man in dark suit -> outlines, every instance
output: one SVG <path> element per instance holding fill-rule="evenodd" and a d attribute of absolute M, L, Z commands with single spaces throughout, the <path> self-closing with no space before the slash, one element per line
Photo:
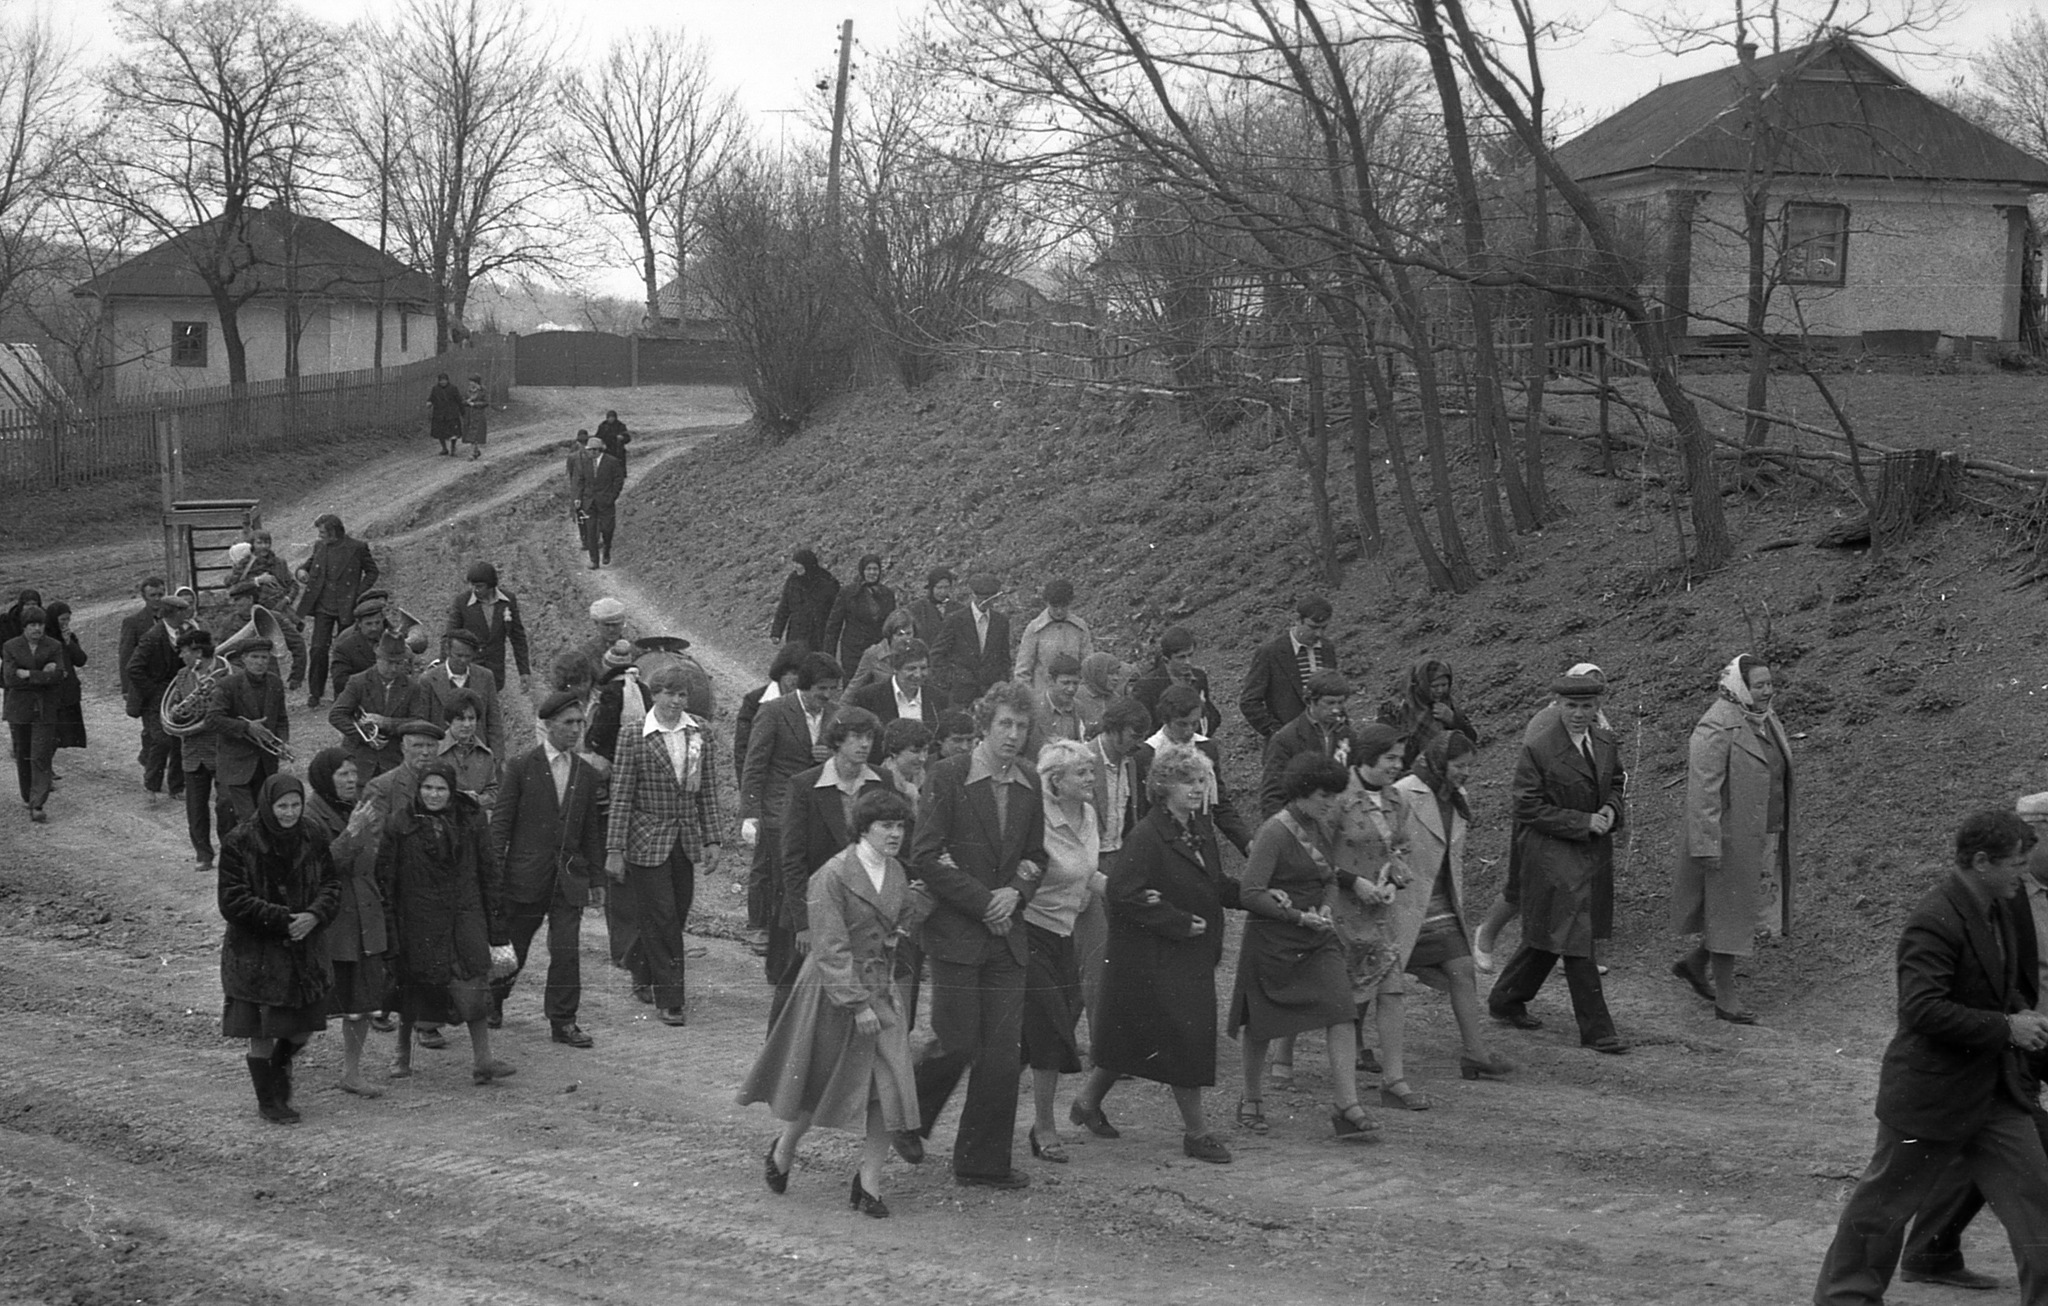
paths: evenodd
<path fill-rule="evenodd" d="M 1002 587 L 993 575 L 983 572 L 970 576 L 971 602 L 946 617 L 931 651 L 944 687 L 954 707 L 971 705 L 989 687 L 1004 680 L 1010 671 L 1010 634 L 1007 616 L 992 606 Z"/>
<path fill-rule="evenodd" d="M 141 634 L 124 666 L 128 713 L 143 721 L 145 744 L 143 763 L 145 790 L 154 795 L 167 787 L 171 797 L 183 797 L 184 785 L 180 740 L 163 729 L 160 714 L 162 696 L 183 666 L 176 649 L 176 639 L 191 624 L 192 602 L 180 593 L 161 596 L 157 604 L 158 620 Z"/>
<path fill-rule="evenodd" d="M 378 640 L 373 669 L 353 677 L 335 698 L 328 719 L 355 764 L 362 784 L 400 765 L 402 750 L 394 729 L 410 719 L 437 719 L 440 702 L 410 674 L 406 642 L 387 629 Z M 365 728 L 384 742 L 375 748 L 364 738 Z"/>
<path fill-rule="evenodd" d="M 787 926 L 780 892 L 780 822 L 789 784 L 797 774 L 823 762 L 830 750 L 824 742 L 843 680 L 838 661 L 823 653 L 806 653 L 797 666 L 795 690 L 761 707 L 750 730 L 741 785 L 741 840 L 754 848 L 748 887 L 750 905 L 758 893 L 767 935 L 766 974 L 772 984 L 802 965 L 792 932 Z"/>
<path fill-rule="evenodd" d="M 1009 1189 L 1026 1187 L 1029 1178 L 1012 1167 L 1027 949 L 1021 910 L 1035 891 L 1046 861 L 1042 802 L 1036 775 L 1018 760 L 1031 725 L 1032 687 L 1010 681 L 991 690 L 976 706 L 976 723 L 983 737 L 971 752 L 941 761 L 932 769 L 929 804 L 917 823 L 910 873 L 932 892 L 938 903 L 923 927 L 922 944 L 932 968 L 931 1020 L 934 1036 L 914 1068 L 922 1119 L 918 1138 L 927 1138 L 963 1074 L 970 1080 L 953 1152 L 954 1179 L 962 1185 Z M 922 1143 L 899 1135 L 898 1146 L 908 1160 L 922 1159 Z"/>
<path fill-rule="evenodd" d="M 361 598 L 352 611 L 354 623 L 333 642 L 326 666 L 331 677 L 332 697 L 339 699 L 353 677 L 370 671 L 375 665 L 378 644 L 390 626 L 387 610 L 387 597 L 382 591 L 369 591 Z M 318 689 L 316 685 L 314 699 L 308 701 L 317 703 Z"/>
<path fill-rule="evenodd" d="M 931 663 L 929 650 L 923 642 L 914 639 L 892 659 L 893 673 L 889 678 L 866 685 L 848 698 L 849 703 L 875 715 L 882 725 L 900 719 L 912 719 L 932 730 L 936 729 L 940 708 L 936 695 L 927 691 Z"/>
<path fill-rule="evenodd" d="M 1954 868 L 1918 902 L 1904 929 L 1897 950 L 1898 1028 L 1881 1064 L 1876 1109 L 1880 1127 L 1872 1162 L 1846 1204 L 1816 1284 L 1815 1306 L 1881 1303 L 1897 1260 L 1906 1224 L 1935 1187 L 1949 1177 L 1975 1185 L 2005 1225 L 2019 1272 L 2022 1302 L 2048 1302 L 2048 1155 L 2031 1113 L 2040 1087 L 2025 1059 L 2048 1048 L 2048 1017 L 2033 1009 L 2040 997 L 2039 950 L 2026 947 L 2015 918 L 2031 908 L 2017 893 L 2038 836 L 2011 811 L 1985 811 L 1971 816 L 1958 828 Z"/>
<path fill-rule="evenodd" d="M 308 706 L 318 706 L 328 674 L 330 646 L 336 630 L 350 621 L 363 594 L 375 586 L 380 571 L 366 543 L 347 537 L 342 521 L 331 512 L 315 519 L 319 539 L 303 568 L 304 584 L 298 606 L 299 616 L 314 619 L 309 655 Z"/>
<path fill-rule="evenodd" d="M 1188 685 L 1174 685 L 1162 692 L 1158 705 L 1159 728 L 1133 752 L 1136 817 L 1141 820 L 1151 807 L 1145 780 L 1157 751 L 1170 743 L 1194 747 L 1208 759 L 1212 768 L 1211 787 L 1197 810 L 1210 818 L 1215 830 L 1246 856 L 1255 830 L 1236 807 L 1223 780 L 1223 770 L 1217 743 L 1199 731 L 1206 707 L 1198 692 Z"/>
<path fill-rule="evenodd" d="M 1630 1050 L 1617 1033 L 1606 1003 L 1593 951 L 1595 940 L 1607 936 L 1612 915 L 1613 833 L 1623 825 L 1625 774 L 1620 762 L 1618 738 L 1598 724 L 1605 677 L 1589 672 L 1562 676 L 1551 685 L 1559 711 L 1554 721 L 1525 737 L 1512 785 L 1511 801 L 1523 879 L 1521 894 L 1522 947 L 1501 973 L 1488 999 L 1494 1017 L 1522 1029 L 1540 1028 L 1542 1022 L 1525 1009 L 1561 958 L 1583 1046 L 1613 1056 Z"/>
<path fill-rule="evenodd" d="M 881 723 L 870 713 L 857 707 L 840 707 L 826 727 L 821 741 L 831 753 L 821 765 L 806 769 L 789 779 L 781 803 L 777 875 L 781 927 L 793 941 L 783 972 L 772 977 L 775 987 L 769 1018 L 771 1028 L 785 1006 L 810 947 L 807 892 L 811 876 L 852 843 L 850 816 L 855 800 L 863 793 L 892 787 L 867 763 L 881 732 Z"/>
<path fill-rule="evenodd" d="M 263 782 L 279 770 L 280 754 L 289 738 L 283 683 L 272 667 L 273 651 L 270 643 L 252 636 L 239 644 L 232 639 L 216 651 L 232 662 L 239 658 L 240 669 L 215 686 L 206 724 L 216 739 L 216 783 L 238 824 L 256 813 L 256 799 Z"/>
<path fill-rule="evenodd" d="M 0 683 L 4 683 L 4 703 L 0 703 L 0 715 L 7 721 L 20 782 L 20 793 L 33 824 L 46 822 L 45 806 L 52 787 L 52 760 L 55 755 L 60 714 L 60 692 L 71 667 L 64 643 L 45 634 L 45 610 L 30 602 L 20 609 L 24 632 L 0 644 Z"/>
<path fill-rule="evenodd" d="M 1269 819 L 1286 804 L 1285 777 L 1288 764 L 1302 753 L 1315 752 L 1348 763 L 1346 743 L 1348 731 L 1346 708 L 1352 689 L 1348 680 L 1336 670 L 1324 669 L 1311 674 L 1305 687 L 1306 705 L 1301 713 L 1266 740 L 1259 796 L 1262 819 Z"/>
<path fill-rule="evenodd" d="M 594 1041 L 576 1024 L 580 1000 L 580 927 L 593 871 L 604 862 L 607 827 L 604 777 L 575 751 L 586 720 L 581 694 L 560 690 L 538 705 L 543 741 L 513 761 L 503 776 L 489 826 L 499 865 L 509 938 L 523 971 L 534 935 L 545 920 L 549 960 L 543 1004 L 553 1041 L 578 1048 L 590 1048 Z M 499 1014 L 517 979 L 517 972 L 491 983 Z"/>
<path fill-rule="evenodd" d="M 1306 680 L 1318 670 L 1338 670 L 1337 649 L 1324 635 L 1334 611 L 1326 599 L 1310 596 L 1296 606 L 1297 619 L 1286 632 L 1256 650 L 1249 665 L 1239 701 L 1241 712 L 1261 736 L 1270 737 L 1301 714 L 1307 704 Z"/>
<path fill-rule="evenodd" d="M 446 637 L 465 630 L 476 637 L 475 663 L 491 672 L 498 686 L 509 688 L 506 661 L 508 648 L 523 682 L 531 678 L 528 636 L 516 596 L 500 588 L 496 567 L 486 560 L 472 564 L 466 575 L 468 589 L 454 597 L 446 620 Z"/>
<path fill-rule="evenodd" d="M 129 705 L 128 716 L 143 721 L 142 713 L 135 707 L 128 674 L 128 664 L 140 639 L 159 619 L 159 605 L 166 592 L 166 584 L 162 577 L 152 576 L 142 581 L 137 590 L 144 606 L 123 618 L 120 628 L 116 667 L 120 689 L 125 703 Z M 146 765 L 149 742 L 149 728 L 144 720 L 137 761 L 139 765 Z"/>
<path fill-rule="evenodd" d="M 686 711 L 692 680 L 686 668 L 670 663 L 648 678 L 653 700 L 639 735 L 619 740 L 610 780 L 610 801 L 606 839 L 608 876 L 630 900 L 643 972 L 635 975 L 636 986 L 649 988 L 661 1022 L 671 1026 L 686 1025 L 683 930 L 693 901 L 696 868 L 722 839 L 723 828 L 716 781 L 716 741 L 705 722 Z"/>
<path fill-rule="evenodd" d="M 593 570 L 610 563 L 616 519 L 616 503 L 625 485 L 625 464 L 620 458 L 607 452 L 602 444 L 592 444 L 587 431 L 578 431 L 577 450 L 567 461 L 573 499 L 582 525 L 582 543 L 590 558 L 589 568 Z"/>

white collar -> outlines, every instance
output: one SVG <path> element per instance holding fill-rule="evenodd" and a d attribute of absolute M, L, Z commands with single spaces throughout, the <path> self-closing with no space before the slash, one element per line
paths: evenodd
<path fill-rule="evenodd" d="M 1156 751 L 1173 743 L 1162 727 L 1150 738 L 1145 742 Z M 1193 746 L 1208 741 L 1208 736 L 1198 731 L 1194 735 L 1188 746 Z"/>
<path fill-rule="evenodd" d="M 542 744 L 546 758 L 551 770 L 555 761 L 561 758 L 572 757 L 576 754 L 571 750 L 559 750 L 543 737 Z"/>
<path fill-rule="evenodd" d="M 899 677 L 893 676 L 891 678 L 894 689 L 895 695 L 899 700 L 907 702 L 921 702 L 922 685 L 916 693 L 906 693 L 903 688 Z"/>
<path fill-rule="evenodd" d="M 844 787 L 845 779 L 841 775 L 836 758 L 830 758 L 820 767 L 821 773 L 819 778 L 813 785 L 817 788 L 827 788 Z M 870 783 L 881 783 L 881 778 L 872 768 L 864 764 L 860 773 L 852 782 L 856 787 Z"/>
<path fill-rule="evenodd" d="M 495 603 L 504 597 L 501 590 L 494 588 L 487 599 L 480 599 L 474 591 L 470 591 L 469 604 L 473 606 L 488 603 Z"/>
<path fill-rule="evenodd" d="M 869 845 L 865 839 L 861 838 L 853 841 L 857 859 L 872 879 L 878 879 L 886 873 L 887 859 Z"/>
<path fill-rule="evenodd" d="M 679 722 L 673 727 L 663 727 L 654 711 L 650 710 L 646 714 L 643 727 L 643 737 L 661 733 L 676 733 L 704 729 L 703 723 L 687 711 L 682 712 Z"/>

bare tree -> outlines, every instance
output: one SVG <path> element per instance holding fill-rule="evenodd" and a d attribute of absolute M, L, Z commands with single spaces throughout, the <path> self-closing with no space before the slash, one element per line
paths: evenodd
<path fill-rule="evenodd" d="M 391 30 L 366 20 L 349 31 L 349 81 L 342 94 L 340 122 L 346 145 L 341 162 L 356 191 L 355 211 L 360 218 L 367 203 L 376 231 L 376 248 L 381 256 L 391 253 L 399 165 L 406 152 L 402 134 L 407 120 L 406 71 L 383 53 L 396 41 Z M 385 321 L 389 280 L 381 271 L 376 289 L 372 366 L 377 369 L 384 367 Z"/>
<path fill-rule="evenodd" d="M 218 317 L 231 385 L 246 384 L 248 368 L 239 312 L 265 285 L 262 254 L 249 225 L 264 196 L 288 199 L 293 179 L 322 145 L 337 47 L 333 31 L 278 0 L 127 0 L 115 9 L 128 49 L 107 77 L 108 120 L 91 168 L 94 192 L 101 201 L 131 217 L 149 238 L 173 243 L 210 296 Z"/>
<path fill-rule="evenodd" d="M 676 278 L 681 279 L 702 191 L 734 143 L 739 114 L 732 93 L 715 87 L 704 50 L 677 28 L 636 32 L 614 42 L 595 72 L 571 71 L 557 80 L 557 98 L 567 122 L 552 141 L 551 158 L 597 216 L 624 221 L 632 231 L 631 248 L 644 285 L 647 318 L 659 322 L 659 253 L 665 244 L 673 255 Z"/>
<path fill-rule="evenodd" d="M 57 36 L 47 15 L 12 12 L 0 16 L 0 311 L 18 304 L 17 284 L 52 264 L 53 204 L 75 181 L 76 165 L 90 134 L 83 107 L 87 96 L 78 53 Z"/>
<path fill-rule="evenodd" d="M 2048 19 L 2036 8 L 2016 18 L 2005 37 L 1992 43 L 1970 61 L 1977 85 L 1966 103 L 1970 115 L 2035 156 L 2048 157 Z"/>
<path fill-rule="evenodd" d="M 550 271 L 561 265 L 566 234 L 547 220 L 545 203 L 554 180 L 546 165 L 545 136 L 553 106 L 549 74 L 555 55 L 553 38 L 535 21 L 524 0 L 405 0 L 384 52 L 404 93 L 395 113 L 402 150 L 396 164 L 391 212 L 410 261 L 436 283 L 436 350 L 467 336 L 463 313 L 472 285 L 495 273 Z"/>

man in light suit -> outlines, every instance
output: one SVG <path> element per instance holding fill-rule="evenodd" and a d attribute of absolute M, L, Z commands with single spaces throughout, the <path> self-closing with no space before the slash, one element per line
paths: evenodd
<path fill-rule="evenodd" d="M 782 805 L 793 776 L 823 762 L 830 752 L 824 738 L 836 706 L 843 678 L 839 662 L 824 653 L 807 653 L 798 664 L 795 690 L 761 707 L 750 730 L 741 786 L 742 820 L 740 837 L 754 849 L 749 878 L 749 897 L 761 894 L 768 937 L 764 965 L 770 983 L 778 983 L 802 964 L 782 901 L 779 870 Z"/>
<path fill-rule="evenodd" d="M 929 804 L 917 823 L 910 873 L 929 888 L 938 904 L 924 926 L 921 941 L 932 968 L 931 1018 L 934 1037 L 914 1067 L 922 1119 L 916 1140 L 899 1134 L 897 1149 L 914 1162 L 963 1074 L 970 1079 L 953 1152 L 954 1178 L 960 1185 L 1012 1189 L 1028 1186 L 1028 1177 L 1011 1166 L 1018 1096 L 1027 947 L 1022 911 L 1038 886 L 1046 860 L 1043 805 L 1036 774 L 1018 762 L 1032 719 L 1032 689 L 1022 682 L 1005 682 L 990 690 L 976 706 L 976 723 L 983 737 L 971 752 L 940 761 L 931 771 Z"/>
<path fill-rule="evenodd" d="M 888 678 L 866 685 L 849 697 L 848 702 L 875 715 L 882 724 L 901 719 L 913 719 L 930 730 L 935 730 L 940 709 L 935 695 L 929 692 L 930 653 L 923 642 L 914 639 L 892 658 L 893 674 Z"/>
<path fill-rule="evenodd" d="M 604 861 L 607 830 L 604 777 L 575 751 L 586 720 L 581 694 L 560 690 L 538 705 L 544 740 L 513 761 L 502 778 L 490 823 L 493 848 L 499 863 L 510 940 L 523 971 L 533 937 L 543 920 L 547 923 L 549 961 L 543 1004 L 553 1041 L 577 1048 L 590 1048 L 594 1041 L 576 1024 L 580 1000 L 580 928 L 593 868 Z M 518 971 L 491 984 L 499 1014 L 516 981 Z"/>
<path fill-rule="evenodd" d="M 987 688 L 1004 680 L 1010 669 L 1010 633 L 1007 615 L 992 606 L 1002 587 L 993 575 L 983 572 L 970 576 L 971 602 L 946 617 L 932 646 L 933 659 L 954 707 L 970 706 Z"/>
<path fill-rule="evenodd" d="M 2040 1088 L 2025 1059 L 2048 1048 L 2048 1017 L 2033 1008 L 2039 999 L 2039 955 L 2025 947 L 2014 920 L 2030 906 L 2017 892 L 2038 836 L 2017 814 L 1993 810 L 1969 816 L 1956 833 L 1955 866 L 1915 905 L 1897 949 L 1898 1028 L 1881 1064 L 1876 1104 L 1878 1138 L 1871 1164 L 1846 1203 L 1815 1287 L 1815 1306 L 1857 1306 L 1881 1302 L 1897 1261 L 1906 1224 L 1934 1188 L 1950 1177 L 1975 1185 L 2005 1225 L 2019 1272 L 2020 1300 L 2031 1305 L 2048 1301 L 2048 1159 L 2030 1110 Z"/>
<path fill-rule="evenodd" d="M 474 660 L 480 646 L 480 639 L 472 630 L 458 629 L 447 633 L 445 658 L 419 675 L 419 682 L 431 697 L 436 709 L 428 718 L 445 723 L 450 715 L 449 708 L 457 695 L 466 692 L 476 699 L 482 711 L 480 734 L 485 744 L 501 758 L 506 757 L 503 713 L 499 699 L 499 682 L 492 671 Z"/>
<path fill-rule="evenodd" d="M 610 779 L 610 806 L 605 843 L 607 876 L 631 897 L 645 979 L 663 1024 L 685 1026 L 684 927 L 693 899 L 696 866 L 722 837 L 722 819 L 716 785 L 715 740 L 706 723 L 686 711 L 691 675 L 678 664 L 658 669 L 648 682 L 654 701 L 638 736 L 620 740 Z"/>

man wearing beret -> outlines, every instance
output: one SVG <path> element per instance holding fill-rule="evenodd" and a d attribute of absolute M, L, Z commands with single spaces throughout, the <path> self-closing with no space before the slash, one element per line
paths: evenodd
<path fill-rule="evenodd" d="M 472 564 L 467 573 L 468 588 L 453 599 L 446 623 L 446 636 L 465 630 L 475 636 L 477 652 L 473 655 L 476 664 L 491 671 L 498 686 L 509 688 L 506 661 L 508 647 L 523 682 L 531 676 L 528 638 L 517 598 L 500 587 L 496 567 L 486 560 Z"/>
<path fill-rule="evenodd" d="M 543 741 L 514 759 L 505 770 L 490 821 L 492 845 L 498 861 L 510 940 L 523 971 L 534 935 L 545 920 L 549 961 L 542 1004 L 554 1042 L 585 1049 L 594 1042 L 577 1024 L 580 996 L 580 928 L 591 880 L 604 864 L 607 826 L 603 777 L 576 750 L 586 719 L 581 693 L 559 690 L 538 705 Z M 493 981 L 494 1011 L 500 1016 L 518 975 Z"/>
<path fill-rule="evenodd" d="M 1557 718 L 1525 736 L 1512 785 L 1511 802 L 1521 869 L 1522 948 L 1501 972 L 1488 1000 L 1494 1017 L 1524 1030 L 1542 1026 L 1526 1007 L 1562 959 L 1582 1046 L 1614 1056 L 1628 1051 L 1609 1014 L 1593 952 L 1595 940 L 1609 936 L 1613 906 L 1613 839 L 1624 820 L 1624 776 L 1617 737 L 1598 723 L 1605 677 L 1591 672 L 1562 676 L 1551 685 L 1558 709 Z"/>
<path fill-rule="evenodd" d="M 143 762 L 145 789 L 154 796 L 167 786 L 172 797 L 182 797 L 185 784 L 179 738 L 164 730 L 159 716 L 163 694 L 183 667 L 176 649 L 176 638 L 191 626 L 192 601 L 182 592 L 160 596 L 156 604 L 157 620 L 141 634 L 123 669 L 128 714 L 142 719 L 145 739 Z"/>
<path fill-rule="evenodd" d="M 433 698 L 436 707 L 429 717 L 445 723 L 452 715 L 450 708 L 457 695 L 466 692 L 476 699 L 481 709 L 480 735 L 492 752 L 504 758 L 504 720 L 497 681 L 491 672 L 474 662 L 479 648 L 478 636 L 466 629 L 458 629 L 447 634 L 445 657 L 419 675 L 420 682 Z"/>
<path fill-rule="evenodd" d="M 1002 586 L 992 574 L 978 571 L 969 577 L 972 598 L 966 606 L 946 617 L 932 649 L 934 662 L 954 706 L 964 707 L 973 704 L 990 686 L 1007 680 L 1010 669 L 1010 634 L 1007 616 L 993 607 Z"/>
<path fill-rule="evenodd" d="M 299 616 L 313 618 L 308 677 L 309 706 L 318 706 L 329 669 L 330 644 L 337 628 L 349 622 L 365 592 L 374 587 L 380 572 L 367 544 L 348 537 L 339 517 L 331 513 L 319 516 L 315 523 L 319 538 L 303 568 L 304 582 L 298 605 Z"/>
<path fill-rule="evenodd" d="M 2039 1009 L 2042 975 L 2032 904 L 2021 887 L 2040 841 L 2028 823 L 2010 811 L 1989 810 L 1966 818 L 1955 836 L 1954 866 L 1921 899 L 1907 920 L 1897 948 L 1897 1030 L 1881 1062 L 1875 1111 L 1880 1126 L 1873 1158 L 1843 1210 L 1814 1291 L 1815 1306 L 1860 1306 L 1883 1301 L 1908 1221 L 1917 1210 L 1928 1229 L 1958 1235 L 1976 1206 L 1960 1207 L 1981 1195 L 2005 1225 L 2019 1273 L 2020 1300 L 2032 1306 L 2048 1301 L 2048 1158 L 2039 1129 L 2039 1081 L 2028 1062 L 2048 1051 L 2048 1018 Z M 1991 1287 L 1985 1276 L 1949 1277 L 1920 1273 L 1912 1276 L 1970 1287 Z M 1960 1244 L 1915 1248 L 1923 1254 L 1947 1250 L 1960 1270 Z"/>
<path fill-rule="evenodd" d="M 332 696 L 338 700 L 352 677 L 367 672 L 375 665 L 377 645 L 388 628 L 386 611 L 388 597 L 383 591 L 369 591 L 353 608 L 354 624 L 333 642 L 327 666 L 332 679 Z"/>
<path fill-rule="evenodd" d="M 411 676 L 408 645 L 396 633 L 386 630 L 379 639 L 373 669 L 350 679 L 335 699 L 328 718 L 331 726 L 337 731 L 364 781 L 394 769 L 401 761 L 401 747 L 393 731 L 407 720 L 432 718 L 439 706 L 433 695 Z M 364 738 L 366 732 L 383 740 L 376 745 Z"/>

